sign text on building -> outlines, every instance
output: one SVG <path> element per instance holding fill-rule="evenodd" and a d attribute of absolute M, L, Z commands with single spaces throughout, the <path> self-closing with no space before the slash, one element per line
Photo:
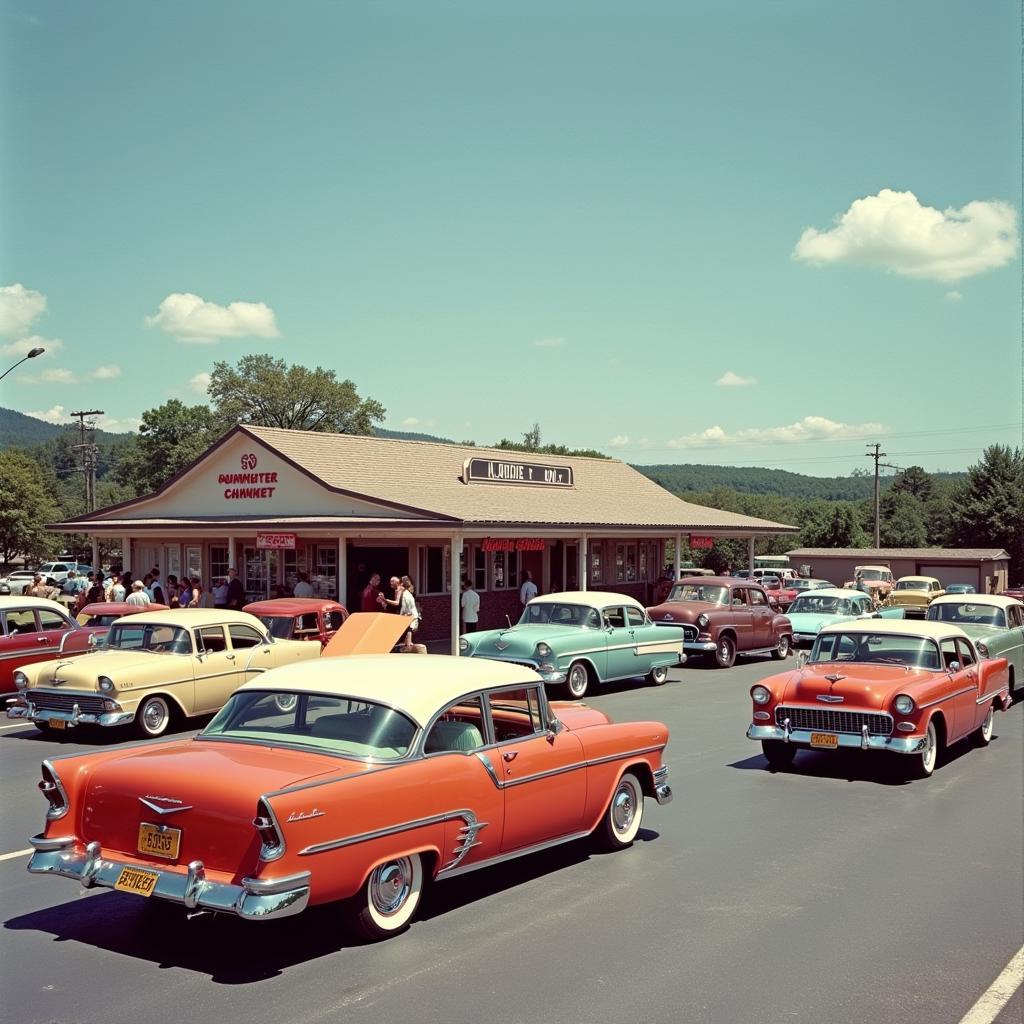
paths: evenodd
<path fill-rule="evenodd" d="M 297 535 L 293 533 L 257 533 L 256 538 L 257 549 L 286 550 L 295 550 L 297 545 Z"/>
<path fill-rule="evenodd" d="M 700 536 L 691 534 L 689 538 L 689 546 L 691 550 L 711 549 L 714 545 L 714 538 L 711 536 Z"/>
<path fill-rule="evenodd" d="M 499 460 L 480 458 L 469 458 L 464 465 L 463 481 L 468 484 L 477 482 L 494 483 L 508 483 L 545 486 L 568 487 L 573 486 L 573 468 L 568 466 L 506 460 Z"/>
<path fill-rule="evenodd" d="M 485 538 L 481 543 L 481 549 L 485 552 L 494 552 L 498 551 L 511 552 L 536 552 L 545 550 L 545 541 L 540 538 Z"/>
<path fill-rule="evenodd" d="M 254 453 L 247 453 L 240 458 L 242 472 L 218 474 L 218 484 L 227 485 L 223 492 L 223 497 L 228 500 L 271 498 L 279 481 L 277 472 L 256 472 L 257 458 Z"/>

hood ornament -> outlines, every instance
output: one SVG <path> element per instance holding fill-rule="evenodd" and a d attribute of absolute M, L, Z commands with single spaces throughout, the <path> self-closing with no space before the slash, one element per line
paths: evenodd
<path fill-rule="evenodd" d="M 830 703 L 839 703 L 843 702 L 845 698 L 840 695 L 836 695 L 829 693 L 831 694 L 819 694 L 816 699 L 823 702 Z"/>
<path fill-rule="evenodd" d="M 509 642 L 504 640 L 498 640 L 495 644 L 496 649 L 500 651 L 504 650 L 511 645 Z"/>
<path fill-rule="evenodd" d="M 167 815 L 192 809 L 191 805 L 184 805 L 182 801 L 175 798 L 151 795 L 143 797 L 139 797 L 139 801 L 145 806 L 160 815 Z M 166 804 L 171 804 L 174 806 L 166 807 L 160 806 L 152 801 L 160 801 Z"/>
<path fill-rule="evenodd" d="M 663 617 L 664 622 L 665 621 L 673 621 L 671 613 L 666 613 Z"/>

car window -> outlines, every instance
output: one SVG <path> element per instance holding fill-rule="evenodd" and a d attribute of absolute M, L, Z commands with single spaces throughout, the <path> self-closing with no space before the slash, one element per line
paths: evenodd
<path fill-rule="evenodd" d="M 631 607 L 626 608 L 628 620 L 630 627 L 643 626 L 646 620 L 644 612 L 639 609 Z"/>
<path fill-rule="evenodd" d="M 956 638 L 956 646 L 958 659 L 964 667 L 975 664 L 976 658 L 973 649 L 968 641 L 962 638 Z"/>
<path fill-rule="evenodd" d="M 536 687 L 519 687 L 488 692 L 487 701 L 494 738 L 498 742 L 517 739 L 541 733 L 545 730 L 541 720 L 539 694 Z"/>
<path fill-rule="evenodd" d="M 749 593 L 751 604 L 756 607 L 768 605 L 764 594 L 758 591 L 750 590 Z"/>
<path fill-rule="evenodd" d="M 735 589 L 732 591 L 731 604 L 734 607 L 744 607 L 747 605 L 746 594 L 746 590 L 740 589 Z"/>
<path fill-rule="evenodd" d="M 950 669 L 953 665 L 959 661 L 955 643 L 951 637 L 940 642 L 940 650 L 943 668 Z"/>
<path fill-rule="evenodd" d="M 263 636 L 254 628 L 245 624 L 237 623 L 230 623 L 229 628 L 229 633 L 231 640 L 231 644 L 234 649 L 243 649 L 255 647 L 265 642 Z"/>
<path fill-rule="evenodd" d="M 215 653 L 224 652 L 227 648 L 223 627 L 219 626 L 206 626 L 196 630 L 197 649 L 209 653 Z"/>
<path fill-rule="evenodd" d="M 344 614 L 339 610 L 332 610 L 327 613 L 326 619 L 327 629 L 331 631 L 335 631 L 339 629 L 344 621 Z"/>
<path fill-rule="evenodd" d="M 70 622 L 57 612 L 46 609 L 39 609 L 39 615 L 40 631 L 64 631 L 70 628 Z"/>
<path fill-rule="evenodd" d="M 301 614 L 295 618 L 295 635 L 304 637 L 319 633 L 319 625 L 317 613 L 315 611 Z"/>
<path fill-rule="evenodd" d="M 35 613 L 29 609 L 6 611 L 4 616 L 6 623 L 6 631 L 9 635 L 24 634 L 37 632 Z"/>
<path fill-rule="evenodd" d="M 477 749 L 485 745 L 484 737 L 486 733 L 485 718 L 483 710 L 482 697 L 476 696 L 469 698 L 463 698 L 446 708 L 429 729 L 424 744 L 424 754 L 448 752 L 465 752 Z"/>
<path fill-rule="evenodd" d="M 626 620 L 623 607 L 611 607 L 604 609 L 603 613 L 606 624 L 615 628 L 624 628 Z"/>

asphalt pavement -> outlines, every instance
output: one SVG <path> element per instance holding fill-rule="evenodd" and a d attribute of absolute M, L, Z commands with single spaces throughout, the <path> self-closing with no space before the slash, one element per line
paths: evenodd
<path fill-rule="evenodd" d="M 408 932 L 381 944 L 359 945 L 343 931 L 332 906 L 263 925 L 204 915 L 188 921 L 178 909 L 111 891 L 83 891 L 71 880 L 30 876 L 25 870 L 27 837 L 41 830 L 45 802 L 36 788 L 42 757 L 113 743 L 71 735 L 62 742 L 0 720 L 0 914 L 2 921 L 0 1021 L 16 1024 L 178 1024 L 184 1015 L 200 1021 L 307 1024 L 356 1020 L 384 1024 L 605 1024 L 694 1021 L 721 1024 L 842 1021 L 936 1024 L 961 1022 L 1024 944 L 1024 703 L 996 717 L 995 740 L 984 750 L 960 743 L 930 779 L 905 783 L 885 755 L 800 753 L 791 771 L 773 773 L 744 733 L 750 719 L 749 687 L 781 666 L 756 657 L 724 672 L 695 664 L 673 671 L 668 685 L 655 689 L 638 680 L 603 688 L 587 700 L 619 720 L 658 719 L 673 733 L 667 752 L 675 800 L 663 808 L 648 800 L 639 839 L 629 851 L 601 855 L 583 841 L 437 884 Z M 971 1021 L 1021 1022 L 1024 1006 L 1020 988 L 1000 1012 Z"/>

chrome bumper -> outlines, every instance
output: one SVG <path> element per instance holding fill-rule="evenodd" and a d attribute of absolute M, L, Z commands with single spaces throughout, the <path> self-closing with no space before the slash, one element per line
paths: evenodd
<path fill-rule="evenodd" d="M 47 722 L 57 720 L 64 721 L 69 728 L 78 725 L 96 725 L 107 727 L 128 724 L 134 721 L 136 712 L 122 710 L 113 712 L 95 713 L 81 712 L 76 704 L 71 711 L 40 711 L 30 702 L 26 704 L 17 703 L 8 705 L 6 714 L 9 719 L 29 720 L 35 722 Z"/>
<path fill-rule="evenodd" d="M 667 766 L 658 769 L 653 773 L 655 793 L 655 798 L 660 805 L 664 805 L 670 803 L 674 797 L 671 788 L 667 783 L 667 779 L 669 770 Z"/>
<path fill-rule="evenodd" d="M 703 653 L 710 653 L 716 651 L 717 647 L 716 643 L 712 641 L 701 641 L 684 641 L 683 646 L 684 650 L 696 651 Z"/>
<path fill-rule="evenodd" d="M 86 888 L 97 886 L 114 888 L 122 869 L 130 867 L 157 874 L 158 879 L 152 895 L 194 910 L 199 909 L 231 914 L 247 920 L 268 920 L 297 914 L 306 908 L 310 894 L 310 871 L 276 879 L 244 878 L 239 886 L 206 880 L 202 861 L 191 861 L 186 873 L 103 858 L 99 842 L 90 842 L 83 852 L 77 849 L 75 837 L 45 838 L 41 835 L 29 839 L 34 851 L 27 867 L 31 873 L 56 875 L 76 879 Z"/>
<path fill-rule="evenodd" d="M 844 749 L 880 750 L 901 754 L 917 754 L 925 748 L 926 740 L 925 736 L 909 737 L 876 736 L 865 733 L 858 734 L 838 733 L 838 747 Z M 752 725 L 748 729 L 746 735 L 748 739 L 759 741 L 779 741 L 805 747 L 811 749 L 811 731 L 788 729 L 774 725 Z"/>

